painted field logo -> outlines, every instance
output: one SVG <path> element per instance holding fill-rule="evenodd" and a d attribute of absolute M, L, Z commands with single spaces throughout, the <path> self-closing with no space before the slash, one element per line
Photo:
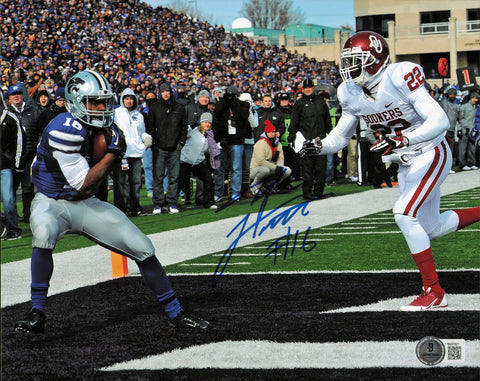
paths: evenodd
<path fill-rule="evenodd" d="M 439 364 L 444 359 L 445 355 L 445 348 L 443 343 L 440 339 L 430 336 L 421 339 L 417 345 L 416 349 L 416 353 L 417 357 L 423 364 L 431 366 Z"/>

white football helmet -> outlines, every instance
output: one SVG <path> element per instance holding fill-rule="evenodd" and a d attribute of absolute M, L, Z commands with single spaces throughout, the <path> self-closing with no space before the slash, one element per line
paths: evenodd
<path fill-rule="evenodd" d="M 108 82 L 104 76 L 92 70 L 85 70 L 74 75 L 66 84 L 65 91 L 66 108 L 71 113 L 73 117 L 79 120 L 83 123 L 91 127 L 102 128 L 110 127 L 114 120 L 114 95 Z M 105 101 L 105 111 L 95 111 L 89 110 L 87 106 L 88 102 L 98 102 Z"/>
<path fill-rule="evenodd" d="M 340 72 L 341 76 L 344 81 L 351 80 L 358 85 L 364 87 L 371 88 L 378 84 L 381 78 L 383 71 L 390 62 L 389 52 L 389 48 L 385 39 L 377 33 L 370 31 L 363 31 L 355 34 L 348 39 L 345 44 L 341 54 L 340 67 Z"/>

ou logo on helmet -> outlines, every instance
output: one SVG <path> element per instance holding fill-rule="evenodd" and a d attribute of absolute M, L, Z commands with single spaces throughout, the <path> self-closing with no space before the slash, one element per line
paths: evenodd
<path fill-rule="evenodd" d="M 383 51 L 383 47 L 381 42 L 376 36 L 372 35 L 369 36 L 370 42 L 370 47 L 374 48 L 377 53 L 379 54 Z"/>

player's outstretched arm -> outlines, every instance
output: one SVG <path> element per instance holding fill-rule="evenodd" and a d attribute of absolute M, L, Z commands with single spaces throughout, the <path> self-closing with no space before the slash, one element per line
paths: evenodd
<path fill-rule="evenodd" d="M 322 140 L 322 149 L 321 154 L 333 154 L 337 152 L 347 146 L 353 135 L 356 129 L 358 122 L 358 118 L 355 116 L 348 113 L 344 112 L 341 117 L 336 126 L 328 135 L 327 137 Z"/>

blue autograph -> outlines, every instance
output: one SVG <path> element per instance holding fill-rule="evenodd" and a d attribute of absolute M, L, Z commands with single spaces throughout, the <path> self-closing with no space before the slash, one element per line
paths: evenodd
<path fill-rule="evenodd" d="M 278 207 L 266 213 L 265 209 L 268 199 L 268 195 L 263 198 L 255 221 L 249 225 L 250 213 L 246 214 L 238 224 L 227 234 L 227 238 L 234 236 L 235 231 L 237 235 L 224 253 L 219 262 L 213 275 L 212 287 L 215 287 L 229 262 L 229 261 L 240 241 L 245 235 L 251 233 L 253 238 L 259 237 L 268 229 L 272 230 L 281 225 L 285 225 L 299 212 L 302 216 L 306 216 L 310 213 L 307 209 L 309 202 L 303 202 L 292 206 L 279 213 L 276 212 L 286 205 L 302 196 L 301 195 L 294 197 L 278 206 Z M 279 249 L 283 247 L 278 245 L 281 239 L 279 239 L 273 242 L 274 246 L 273 250 L 267 256 L 271 254 L 275 254 L 275 261 Z M 315 246 L 314 242 L 307 243 L 306 241 L 310 227 L 306 233 L 302 247 L 305 251 L 309 243 L 314 245 L 308 251 L 312 250 Z M 295 243 L 298 237 L 298 230 L 295 236 Z M 289 226 L 288 234 L 291 231 Z"/>
<path fill-rule="evenodd" d="M 299 232 L 299 230 L 297 230 L 293 238 L 293 245 L 290 241 L 292 236 L 291 232 L 291 228 L 289 225 L 287 234 L 274 241 L 268 246 L 269 252 L 265 255 L 265 259 L 271 255 L 275 256 L 273 263 L 276 264 L 277 257 L 279 254 L 280 249 L 283 249 L 283 259 L 286 260 L 289 251 L 291 246 L 290 256 L 293 256 L 296 248 L 297 248 L 297 243 Z M 308 227 L 305 233 L 302 244 L 300 247 L 300 249 L 307 253 L 313 250 L 316 246 L 316 242 L 313 241 L 307 242 L 308 235 L 310 231 L 311 227 Z"/>

